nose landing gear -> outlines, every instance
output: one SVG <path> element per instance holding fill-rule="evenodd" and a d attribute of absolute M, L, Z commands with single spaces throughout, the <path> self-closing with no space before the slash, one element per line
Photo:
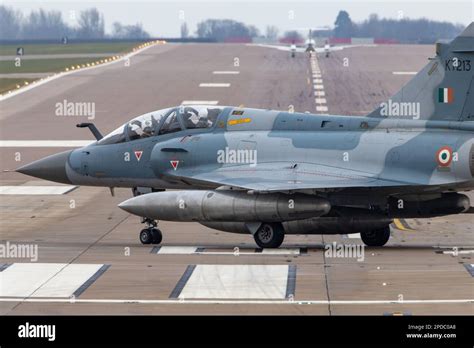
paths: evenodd
<path fill-rule="evenodd" d="M 157 228 L 157 223 L 156 221 L 149 218 L 142 218 L 142 223 L 145 223 L 148 227 L 140 231 L 139 238 L 141 243 L 144 244 L 160 244 L 162 240 L 162 235 L 161 231 Z"/>

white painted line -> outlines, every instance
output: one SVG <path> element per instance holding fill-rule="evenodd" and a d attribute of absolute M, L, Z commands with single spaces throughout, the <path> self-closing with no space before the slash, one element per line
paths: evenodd
<path fill-rule="evenodd" d="M 160 246 L 155 254 L 175 254 L 177 255 L 182 254 L 186 254 L 190 255 L 194 254 L 199 255 L 229 255 L 233 256 L 246 255 L 251 255 L 255 256 L 264 255 L 300 255 L 300 248 L 288 248 L 268 249 L 264 249 L 260 252 L 256 252 L 254 249 L 249 249 L 253 251 L 245 251 L 246 249 L 239 249 L 238 251 L 232 250 L 234 249 L 225 248 L 221 251 L 205 251 L 206 247 L 190 246 Z M 217 249 L 214 247 L 210 247 L 207 249 Z M 155 252 L 153 249 L 152 251 L 154 254 Z"/>
<path fill-rule="evenodd" d="M 212 87 L 210 88 L 218 87 L 216 88 L 230 87 L 231 84 L 229 83 L 201 83 L 200 82 L 199 87 L 203 87 L 207 88 Z"/>
<path fill-rule="evenodd" d="M 240 74 L 240 71 L 213 71 L 213 74 L 217 74 L 232 75 Z"/>
<path fill-rule="evenodd" d="M 115 54 L 120 58 L 111 61 L 93 66 L 82 68 L 75 70 L 71 70 L 67 72 L 60 72 L 48 77 L 30 84 L 28 86 L 20 88 L 0 96 L 0 101 L 2 101 L 15 96 L 23 93 L 57 79 L 66 76 L 77 73 L 83 71 L 104 67 L 118 62 L 124 61 L 156 45 L 156 43 L 150 45 L 136 50 L 125 55 L 120 56 L 119 54 Z"/>
<path fill-rule="evenodd" d="M 197 247 L 185 246 L 161 246 L 157 253 L 158 254 L 192 254 L 196 253 Z"/>
<path fill-rule="evenodd" d="M 323 80 L 321 79 L 313 79 L 313 83 L 318 84 L 324 83 L 323 82 Z"/>
<path fill-rule="evenodd" d="M 190 299 L 194 299 L 198 298 L 203 299 L 207 298 L 220 299 L 284 299 L 286 296 L 286 290 L 288 279 L 288 265 L 197 265 L 194 271 L 179 295 L 179 298 Z"/>
<path fill-rule="evenodd" d="M 198 304 L 202 305 L 219 304 L 254 304 L 273 305 L 277 304 L 286 305 L 360 305 L 389 304 L 403 305 L 418 304 L 474 304 L 474 299 L 458 299 L 428 300 L 406 300 L 401 301 L 395 300 L 334 300 L 330 301 L 326 300 L 240 300 L 225 300 L 221 299 L 213 300 L 197 300 L 177 299 L 157 300 L 151 299 L 147 300 L 133 299 L 74 299 L 74 303 L 118 304 L 170 304 L 174 305 L 179 304 Z M 9 298 L 0 298 L 0 302 L 14 302 L 37 303 L 71 303 L 71 299 L 51 298 L 33 298 L 11 297 Z"/>
<path fill-rule="evenodd" d="M 315 91 L 315 96 L 319 97 L 323 97 L 325 96 L 325 92 L 323 91 Z"/>
<path fill-rule="evenodd" d="M 104 265 L 100 264 L 69 264 L 50 280 L 31 295 L 31 297 L 69 297 L 90 278 Z"/>
<path fill-rule="evenodd" d="M 0 140 L 0 147 L 81 147 L 86 146 L 93 143 L 95 141 L 87 140 Z"/>
<path fill-rule="evenodd" d="M 29 297 L 32 293 L 43 285 L 63 268 L 65 267 L 65 264 L 58 264 L 50 263 L 52 264 L 24 263 L 15 263 L 2 272 L 0 272 L 0 296 L 4 297 L 8 297 L 12 296 L 17 297 Z"/>
<path fill-rule="evenodd" d="M 328 111 L 328 107 L 324 106 L 317 106 L 316 109 L 316 111 L 321 112 L 326 112 Z"/>
<path fill-rule="evenodd" d="M 352 239 L 360 239 L 361 237 L 360 233 L 351 233 L 353 234 L 349 234 L 348 233 L 347 238 Z"/>
<path fill-rule="evenodd" d="M 315 98 L 315 102 L 318 104 L 326 104 L 326 99 L 324 98 Z"/>
<path fill-rule="evenodd" d="M 315 86 L 314 84 L 314 89 L 320 90 L 324 89 L 324 85 L 320 84 L 316 84 Z"/>
<path fill-rule="evenodd" d="M 186 100 L 181 102 L 181 105 L 217 105 L 218 103 L 218 101 L 204 100 Z"/>
<path fill-rule="evenodd" d="M 460 254 L 474 254 L 474 250 L 460 250 L 454 251 L 455 250 L 451 251 L 443 251 L 443 254 L 449 254 L 453 255 Z"/>
<path fill-rule="evenodd" d="M 300 253 L 300 248 L 279 248 L 277 249 L 262 249 L 261 254 L 270 255 L 299 255 Z"/>
<path fill-rule="evenodd" d="M 54 186 L 0 186 L 0 195 L 60 195 L 65 194 L 75 189 L 78 186 L 73 186 L 67 185 L 61 186 L 58 185 Z"/>
<path fill-rule="evenodd" d="M 15 263 L 0 273 L 0 297 L 70 297 L 74 292 L 78 288 L 98 271 L 102 265 L 92 264 L 75 264 L 53 263 Z"/>
<path fill-rule="evenodd" d="M 402 71 L 396 71 L 392 72 L 393 74 L 394 75 L 416 75 L 417 73 L 418 72 Z"/>

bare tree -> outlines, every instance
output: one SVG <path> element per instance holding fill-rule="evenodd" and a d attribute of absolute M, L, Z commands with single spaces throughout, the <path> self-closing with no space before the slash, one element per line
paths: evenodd
<path fill-rule="evenodd" d="M 304 40 L 302 35 L 297 31 L 293 30 L 294 31 L 286 31 L 283 36 L 283 39 L 287 41 L 289 41 L 300 42 Z"/>
<path fill-rule="evenodd" d="M 22 26 L 21 37 L 25 39 L 59 39 L 67 33 L 68 29 L 67 25 L 63 22 L 61 13 L 58 11 L 51 11 L 47 12 L 40 8 L 38 11 L 32 11 Z"/>
<path fill-rule="evenodd" d="M 224 41 L 229 38 L 250 38 L 258 36 L 258 29 L 253 26 L 247 26 L 243 23 L 234 20 L 226 19 L 209 19 L 198 23 L 196 33 L 198 37 L 203 38 L 208 38 L 215 39 L 218 41 Z"/>
<path fill-rule="evenodd" d="M 77 30 L 77 36 L 81 38 L 104 38 L 104 22 L 103 15 L 100 14 L 96 8 L 91 8 L 81 12 L 78 20 L 79 24 L 79 28 Z"/>
<path fill-rule="evenodd" d="M 150 35 L 142 28 L 142 24 L 138 23 L 134 25 L 129 25 L 125 26 L 118 22 L 113 22 L 113 28 L 112 37 L 116 38 L 127 39 L 139 39 L 143 38 L 144 39 L 149 38 Z"/>
<path fill-rule="evenodd" d="M 0 39 L 5 40 L 11 40 L 15 39 L 19 37 L 23 18 L 20 12 L 7 7 L 3 5 L 0 5 Z"/>
<path fill-rule="evenodd" d="M 275 26 L 267 26 L 266 29 L 266 35 L 265 35 L 267 39 L 272 41 L 276 41 L 278 37 L 279 29 Z"/>
<path fill-rule="evenodd" d="M 185 39 L 186 38 L 188 37 L 189 33 L 188 27 L 186 22 L 185 22 L 181 25 L 180 29 L 181 33 L 181 38 Z"/>

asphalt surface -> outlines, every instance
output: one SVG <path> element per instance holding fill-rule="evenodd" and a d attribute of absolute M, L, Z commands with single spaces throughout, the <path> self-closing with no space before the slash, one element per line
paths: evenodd
<path fill-rule="evenodd" d="M 32 263 L 31 277 L 45 273 L 32 285 L 27 273 L 16 271 L 17 264 L 31 261 L 24 258 L 0 258 L 0 264 L 11 265 L 0 271 L 0 294 L 18 291 L 16 296 L 0 296 L 0 314 L 332 314 L 416 315 L 423 314 L 473 314 L 474 279 L 469 271 L 472 260 L 474 215 L 403 221 L 402 229 L 394 228 L 389 242 L 384 248 L 365 248 L 363 259 L 330 257 L 325 252 L 324 246 L 335 242 L 361 246 L 361 239 L 344 236 L 287 236 L 279 255 L 258 251 L 251 236 L 224 233 L 193 223 L 160 222 L 164 237 L 161 249 L 139 244 L 138 236 L 141 226 L 138 219 L 117 208 L 117 204 L 132 196 L 128 190 L 118 189 L 112 198 L 108 189 L 81 187 L 62 195 L 0 195 L 0 242 L 38 246 L 38 261 Z M 77 122 L 87 122 L 85 117 L 55 116 L 55 105 L 64 101 L 95 102 L 96 113 L 94 121 L 103 134 L 109 132 L 136 115 L 178 104 L 185 100 L 211 100 L 223 105 L 242 105 L 261 108 L 286 109 L 292 104 L 296 111 L 316 111 L 310 60 L 304 53 L 291 60 L 287 52 L 267 48 L 242 45 L 167 45 L 153 46 L 132 58 L 129 66 L 122 62 L 69 75 L 0 102 L 0 140 L 93 140 L 89 131 L 74 127 Z M 392 73 L 415 71 L 422 67 L 435 48 L 428 46 L 378 46 L 346 49 L 318 59 L 329 114 L 366 114 L 403 85 L 411 76 Z M 54 185 L 12 172 L 2 172 L 67 148 L 49 147 L 1 147 L 1 185 L 20 186 Z M 79 275 L 62 276 L 69 265 L 106 265 L 99 274 L 86 274 L 79 291 L 70 286 Z M 42 268 L 54 263 L 65 265 L 59 273 L 49 274 Z M 229 88 L 201 88 L 199 83 L 231 83 Z M 239 74 L 213 74 L 214 71 L 239 71 Z M 349 57 L 349 68 L 343 65 L 345 57 Z"/>

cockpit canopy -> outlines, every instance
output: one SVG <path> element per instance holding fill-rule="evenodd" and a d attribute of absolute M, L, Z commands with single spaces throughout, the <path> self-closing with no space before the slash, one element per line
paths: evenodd
<path fill-rule="evenodd" d="M 215 106 L 193 106 L 182 106 L 171 108 L 163 109 L 144 114 L 135 118 L 108 134 L 97 143 L 100 145 L 113 144 L 131 141 L 180 131 L 184 129 L 199 129 L 212 128 L 215 124 L 217 119 L 223 108 Z"/>

